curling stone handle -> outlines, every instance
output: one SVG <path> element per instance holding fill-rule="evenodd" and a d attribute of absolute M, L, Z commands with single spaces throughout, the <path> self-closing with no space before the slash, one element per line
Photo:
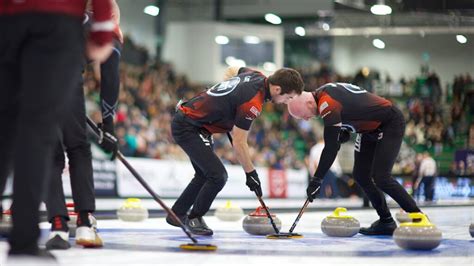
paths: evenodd
<path fill-rule="evenodd" d="M 409 216 L 413 221 L 415 223 L 422 225 L 431 225 L 431 223 L 428 219 L 424 213 L 418 212 L 416 213 L 410 213 L 408 214 Z M 417 221 L 418 219 L 419 221 L 419 222 Z"/>
<path fill-rule="evenodd" d="M 141 200 L 137 198 L 128 198 L 124 204 L 125 207 L 128 208 L 132 208 L 137 207 L 141 205 Z"/>
<path fill-rule="evenodd" d="M 347 209 L 343 207 L 337 207 L 334 211 L 334 213 L 333 211 L 335 217 L 339 217 L 341 216 L 340 213 L 343 212 L 347 212 Z"/>

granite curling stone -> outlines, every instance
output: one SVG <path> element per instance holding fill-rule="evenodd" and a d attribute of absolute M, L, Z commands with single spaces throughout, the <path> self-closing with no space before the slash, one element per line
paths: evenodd
<path fill-rule="evenodd" d="M 7 210 L 2 213 L 0 213 L 1 216 L 2 214 L 2 219 L 0 219 L 0 236 L 7 237 L 9 236 L 10 231 L 12 227 L 11 212 L 10 210 Z"/>
<path fill-rule="evenodd" d="M 393 237 L 396 244 L 400 247 L 404 249 L 411 250 L 431 250 L 439 246 L 442 239 L 442 232 L 433 224 L 429 221 L 425 214 L 421 213 L 408 213 L 413 222 L 403 223 L 394 231 Z"/>
<path fill-rule="evenodd" d="M 242 223 L 244 231 L 252 235 L 263 235 L 274 234 L 275 231 L 263 207 L 260 206 L 253 212 L 246 216 Z M 281 222 L 279 218 L 274 215 L 272 215 L 273 220 L 278 230 L 282 229 L 281 228 Z"/>
<path fill-rule="evenodd" d="M 219 220 L 224 221 L 237 221 L 241 219 L 244 215 L 243 209 L 229 201 L 227 201 L 225 205 L 216 208 L 215 215 Z"/>
<path fill-rule="evenodd" d="M 130 222 L 140 222 L 145 220 L 149 217 L 149 213 L 147 209 L 143 206 L 140 199 L 136 198 L 128 198 L 125 202 L 117 211 L 117 216 L 120 220 Z"/>
<path fill-rule="evenodd" d="M 333 214 L 328 216 L 323 220 L 321 224 L 321 228 L 323 233 L 329 236 L 338 237 L 351 237 L 358 233 L 360 229 L 360 225 L 359 221 L 351 216 L 341 215 L 341 212 L 347 212 L 346 208 L 339 207 L 334 210 Z"/>

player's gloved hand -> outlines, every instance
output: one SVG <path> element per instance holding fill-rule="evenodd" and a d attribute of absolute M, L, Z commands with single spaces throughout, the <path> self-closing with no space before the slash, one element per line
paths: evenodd
<path fill-rule="evenodd" d="M 350 131 L 342 128 L 341 129 L 339 133 L 338 140 L 339 144 L 340 142 L 341 144 L 346 142 L 350 140 L 351 136 L 351 135 Z"/>
<path fill-rule="evenodd" d="M 263 195 L 261 187 L 261 183 L 260 181 L 257 173 L 256 170 L 251 171 L 253 172 L 246 173 L 246 184 L 249 188 L 250 190 L 255 192 L 258 197 L 260 197 Z"/>
<path fill-rule="evenodd" d="M 315 199 L 320 189 L 321 184 L 322 182 L 322 178 L 316 177 L 312 177 L 309 183 L 306 191 L 308 199 L 311 202 Z"/>
<path fill-rule="evenodd" d="M 98 124 L 99 134 L 99 138 L 98 143 L 103 150 L 108 153 L 111 153 L 111 160 L 114 160 L 117 154 L 118 150 L 118 142 L 116 137 L 115 137 L 113 124 L 106 124 L 100 123 Z"/>

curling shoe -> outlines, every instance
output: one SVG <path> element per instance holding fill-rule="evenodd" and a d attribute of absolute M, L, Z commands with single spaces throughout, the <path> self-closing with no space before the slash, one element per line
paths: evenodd
<path fill-rule="evenodd" d="M 198 235 L 211 236 L 213 235 L 213 231 L 207 225 L 202 217 L 196 217 L 194 218 L 188 218 L 186 222 L 186 226 L 193 234 Z"/>
<path fill-rule="evenodd" d="M 96 248 L 101 247 L 103 246 L 103 242 L 99 235 L 94 227 L 82 226 L 76 228 L 76 243 L 77 245 L 81 245 L 88 248 Z"/>
<path fill-rule="evenodd" d="M 397 225 L 395 221 L 390 217 L 391 218 L 380 219 L 371 224 L 371 226 L 369 227 L 360 228 L 359 233 L 363 234 L 364 235 L 393 235 L 393 233 L 397 227 Z"/>
<path fill-rule="evenodd" d="M 69 240 L 69 232 L 59 231 L 51 231 L 49 237 L 48 241 L 46 243 L 46 249 L 49 250 L 65 250 L 70 248 L 71 246 L 68 240 Z"/>

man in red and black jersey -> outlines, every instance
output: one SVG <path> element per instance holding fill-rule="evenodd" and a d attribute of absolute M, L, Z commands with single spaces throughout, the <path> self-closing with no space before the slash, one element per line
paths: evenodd
<path fill-rule="evenodd" d="M 405 120 L 400 110 L 387 100 L 352 84 L 342 83 L 329 83 L 312 92 L 305 92 L 291 100 L 288 104 L 288 110 L 293 117 L 306 120 L 316 116 L 322 117 L 324 124 L 324 137 L 325 145 L 316 171 L 307 188 L 307 195 L 311 202 L 318 192 L 323 178 L 335 159 L 341 143 L 350 139 L 350 133 L 358 133 L 355 145 L 355 159 L 353 171 L 354 178 L 363 189 L 380 217 L 380 219 L 367 228 L 361 228 L 359 233 L 369 235 L 391 235 L 396 228 L 396 224 L 392 217 L 387 205 L 383 191 L 389 195 L 407 212 L 421 212 L 414 200 L 406 191 L 391 175 L 391 170 L 398 155 L 404 134 L 405 126 Z"/>
<path fill-rule="evenodd" d="M 248 68 L 241 68 L 231 67 L 226 74 L 227 79 L 200 93 L 193 98 L 186 102 L 178 104 L 176 114 L 171 125 L 173 136 L 176 142 L 187 153 L 196 172 L 193 179 L 174 204 L 172 209 L 183 221 L 192 233 L 202 235 L 212 235 L 213 231 L 207 226 L 202 218 L 208 211 L 217 194 L 224 186 L 227 180 L 227 174 L 224 166 L 213 150 L 212 133 L 232 133 L 234 151 L 246 174 L 247 179 L 246 185 L 260 197 L 262 193 L 259 179 L 249 155 L 249 150 L 247 142 L 248 132 L 254 119 L 260 115 L 264 103 L 270 101 L 274 103 L 287 103 L 289 99 L 301 93 L 304 84 L 299 73 L 292 69 L 284 68 L 277 71 L 267 78 L 261 73 Z M 174 226 L 178 225 L 168 216 L 166 221 Z M 191 212 L 187 214 L 192 205 Z"/>
<path fill-rule="evenodd" d="M 53 149 L 56 143 L 57 127 L 77 80 L 77 76 L 81 69 L 84 46 L 89 57 L 101 61 L 107 58 L 112 50 L 111 41 L 115 24 L 111 19 L 111 5 L 109 0 L 92 0 L 95 22 L 92 27 L 86 44 L 84 39 L 82 23 L 86 0 L 21 0 L 0 0 L 0 123 L 2 127 L 0 134 L 0 180 L 6 177 L 13 164 L 14 174 L 12 216 L 13 226 L 9 239 L 11 256 L 23 255 L 47 258 L 52 258 L 51 254 L 39 248 L 37 242 L 40 235 L 39 224 L 39 205 L 44 198 L 45 186 L 49 179 Z"/>

